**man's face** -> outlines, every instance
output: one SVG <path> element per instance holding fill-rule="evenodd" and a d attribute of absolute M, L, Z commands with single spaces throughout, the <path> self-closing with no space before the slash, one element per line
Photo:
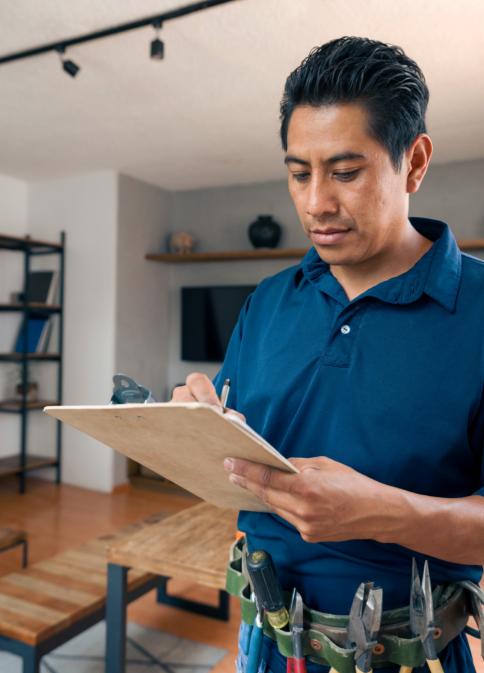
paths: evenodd
<path fill-rule="evenodd" d="M 288 128 L 288 147 L 285 161 L 288 168 L 289 191 L 306 234 L 323 260 L 332 265 L 357 265 L 391 256 L 407 222 L 408 208 L 408 195 L 406 189 L 405 156 L 400 173 L 396 173 L 385 148 L 367 134 L 367 112 L 358 103 L 318 107 L 300 106 L 293 111 Z"/>

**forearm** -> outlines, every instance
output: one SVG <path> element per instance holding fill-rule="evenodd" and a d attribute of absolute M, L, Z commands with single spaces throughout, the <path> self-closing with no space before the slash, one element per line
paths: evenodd
<path fill-rule="evenodd" d="M 397 544 L 421 553 L 455 563 L 483 565 L 484 561 L 484 497 L 478 495 L 452 499 L 426 496 L 391 487 L 382 486 L 381 508 L 375 515 L 373 526 L 374 533 L 371 537 L 380 542 Z"/>

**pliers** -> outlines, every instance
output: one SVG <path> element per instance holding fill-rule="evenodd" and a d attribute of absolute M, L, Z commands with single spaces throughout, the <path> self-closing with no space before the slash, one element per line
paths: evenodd
<path fill-rule="evenodd" d="M 373 581 L 360 584 L 354 597 L 350 611 L 348 629 L 347 648 L 355 647 L 355 673 L 372 673 L 371 661 L 373 649 L 377 643 L 376 639 L 380 628 L 383 598 L 383 592 L 381 588 L 374 588 Z"/>
<path fill-rule="evenodd" d="M 413 558 L 412 567 L 412 579 L 410 599 L 410 627 L 413 635 L 420 638 L 425 654 L 427 665 L 432 673 L 444 673 L 441 663 L 437 656 L 435 644 L 435 636 L 437 629 L 434 620 L 434 611 L 429 569 L 428 562 L 425 560 L 423 573 L 421 582 L 418 570 L 416 560 Z M 410 673 L 413 669 L 409 667 L 400 667 L 400 673 Z"/>
<path fill-rule="evenodd" d="M 294 588 L 291 600 L 289 614 L 289 621 L 293 647 L 293 656 L 287 658 L 286 669 L 287 673 L 306 673 L 306 661 L 303 653 L 302 636 L 304 626 L 303 617 L 303 603 L 302 598 L 298 591 Z"/>

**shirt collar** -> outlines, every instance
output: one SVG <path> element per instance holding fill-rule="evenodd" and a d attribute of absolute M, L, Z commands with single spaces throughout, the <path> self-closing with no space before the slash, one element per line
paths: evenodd
<path fill-rule="evenodd" d="M 418 300 L 424 293 L 450 312 L 454 311 L 461 278 L 461 254 L 454 236 L 445 222 L 428 218 L 410 217 L 410 221 L 416 230 L 434 243 L 430 249 L 406 272 L 376 285 L 358 297 L 355 301 L 371 295 L 388 303 L 407 304 Z M 301 262 L 302 273 L 308 281 L 343 305 L 349 303 L 345 292 L 330 270 L 329 265 L 320 258 L 316 250 L 312 246 Z"/>

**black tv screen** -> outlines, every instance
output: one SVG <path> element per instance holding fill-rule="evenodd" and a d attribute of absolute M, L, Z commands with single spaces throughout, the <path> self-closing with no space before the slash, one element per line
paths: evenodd
<path fill-rule="evenodd" d="M 181 288 L 182 298 L 182 338 L 181 359 L 187 361 L 210 362 L 222 362 L 227 348 L 230 337 L 241 309 L 246 299 L 256 286 L 238 286 L 187 287 Z"/>

